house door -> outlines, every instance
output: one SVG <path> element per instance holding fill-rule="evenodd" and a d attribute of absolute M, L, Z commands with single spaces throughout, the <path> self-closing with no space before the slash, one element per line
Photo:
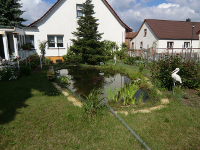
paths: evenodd
<path fill-rule="evenodd" d="M 2 35 L 0 33 L 0 57 L 3 59 L 5 59 L 5 56 L 3 42 Z"/>

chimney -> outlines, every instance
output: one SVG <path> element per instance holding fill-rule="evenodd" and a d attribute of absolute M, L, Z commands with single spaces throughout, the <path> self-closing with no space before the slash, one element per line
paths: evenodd
<path fill-rule="evenodd" d="M 186 18 L 186 22 L 191 22 L 191 19 L 188 18 L 187 20 Z"/>

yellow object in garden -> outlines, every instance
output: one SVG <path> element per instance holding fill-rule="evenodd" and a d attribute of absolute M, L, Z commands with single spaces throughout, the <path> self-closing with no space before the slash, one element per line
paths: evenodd
<path fill-rule="evenodd" d="M 49 70 L 47 74 L 47 76 L 54 76 L 55 74 L 53 70 Z"/>

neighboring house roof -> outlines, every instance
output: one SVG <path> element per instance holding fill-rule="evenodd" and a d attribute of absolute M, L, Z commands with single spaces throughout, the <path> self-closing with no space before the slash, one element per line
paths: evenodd
<path fill-rule="evenodd" d="M 200 22 L 195 22 L 179 21 L 165 20 L 149 19 L 145 19 L 143 23 L 147 22 L 149 26 L 157 37 L 160 39 L 195 39 L 199 39 L 198 35 L 194 34 L 200 29 Z M 193 38 L 192 35 L 192 24 L 195 24 L 195 26 L 193 29 Z"/>
<path fill-rule="evenodd" d="M 129 26 L 124 23 L 116 13 L 106 0 L 102 0 L 102 1 L 107 7 L 119 22 L 121 25 L 125 27 L 127 32 L 131 32 L 132 30 Z M 40 18 L 27 26 L 28 27 L 32 27 L 37 23 L 43 20 L 45 17 L 46 16 L 59 4 L 59 2 L 63 1 L 61 0 L 57 0 L 57 1 L 44 15 Z"/>
<path fill-rule="evenodd" d="M 137 32 L 127 32 L 126 35 L 126 39 L 133 39 L 137 34 Z"/>
<path fill-rule="evenodd" d="M 195 34 L 199 35 L 200 34 L 200 30 Z"/>

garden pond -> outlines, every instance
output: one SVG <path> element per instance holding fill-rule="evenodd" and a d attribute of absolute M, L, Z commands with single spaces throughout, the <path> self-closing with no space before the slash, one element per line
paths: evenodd
<path fill-rule="evenodd" d="M 102 89 L 101 96 L 105 98 L 105 100 L 108 100 L 108 93 L 119 93 L 122 88 L 123 90 L 126 85 L 130 85 L 131 81 L 127 76 L 114 71 L 110 71 L 100 70 L 94 67 L 90 67 L 72 66 L 68 66 L 65 68 L 63 68 L 56 71 L 56 72 L 60 77 L 67 76 L 69 79 L 69 84 L 65 87 L 72 92 L 77 95 L 80 95 L 83 99 L 90 94 L 90 92 L 94 89 Z M 138 86 L 137 92 L 135 92 L 135 96 L 136 100 L 137 101 L 142 94 L 143 96 L 143 102 L 145 102 L 148 98 L 148 97 Z"/>

